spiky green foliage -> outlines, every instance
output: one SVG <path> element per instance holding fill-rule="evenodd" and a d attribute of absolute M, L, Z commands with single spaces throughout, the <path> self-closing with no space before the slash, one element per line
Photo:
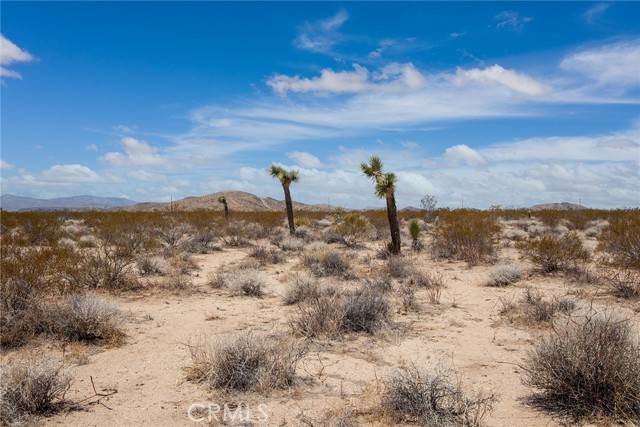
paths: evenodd
<path fill-rule="evenodd" d="M 389 192 L 394 190 L 397 179 L 396 175 L 392 173 L 383 173 L 382 168 L 383 168 L 383 164 L 380 158 L 374 155 L 375 156 L 371 156 L 368 163 L 364 162 L 361 165 L 361 169 L 364 174 L 373 180 L 376 185 L 375 190 L 375 194 L 380 198 L 385 198 Z"/>
<path fill-rule="evenodd" d="M 217 198 L 218 202 L 222 204 L 226 204 L 226 199 L 224 195 Z"/>
<path fill-rule="evenodd" d="M 409 227 L 408 227 L 411 238 L 415 241 L 419 238 L 420 230 L 420 225 L 416 219 L 412 219 L 409 224 Z"/>
<path fill-rule="evenodd" d="M 287 170 L 277 165 L 273 165 L 269 168 L 269 172 L 271 176 L 279 179 L 282 184 L 298 181 L 299 177 L 299 173 L 295 170 Z"/>

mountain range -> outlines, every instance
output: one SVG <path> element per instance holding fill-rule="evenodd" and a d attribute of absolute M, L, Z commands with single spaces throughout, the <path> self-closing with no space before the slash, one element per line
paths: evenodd
<path fill-rule="evenodd" d="M 106 209 L 129 206 L 137 204 L 137 202 L 124 198 L 115 198 L 91 196 L 85 195 L 59 198 L 43 199 L 5 194 L 0 197 L 0 206 L 3 210 L 12 211 L 45 210 L 101 209 Z"/>

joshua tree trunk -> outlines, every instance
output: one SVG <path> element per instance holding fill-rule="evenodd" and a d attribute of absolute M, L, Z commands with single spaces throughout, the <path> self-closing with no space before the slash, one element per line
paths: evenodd
<path fill-rule="evenodd" d="M 228 206 L 226 202 L 225 201 L 223 205 L 224 209 L 224 215 L 225 221 L 228 221 L 229 217 L 229 211 Z"/>
<path fill-rule="evenodd" d="M 295 230 L 293 208 L 289 185 L 288 183 L 284 183 L 283 187 L 285 195 L 285 200 L 287 216 L 290 234 L 294 236 Z"/>
<path fill-rule="evenodd" d="M 395 254 L 399 254 L 401 251 L 401 238 L 398 219 L 396 206 L 395 197 L 393 192 L 388 192 L 386 196 L 387 209 L 387 213 L 391 236 L 391 253 Z"/>

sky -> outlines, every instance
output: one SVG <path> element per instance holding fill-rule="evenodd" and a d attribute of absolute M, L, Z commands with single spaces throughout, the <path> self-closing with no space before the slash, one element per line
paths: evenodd
<path fill-rule="evenodd" d="M 1 193 L 46 198 L 85 194 L 128 198 L 138 201 L 161 201 L 228 190 L 239 190 L 282 199 L 282 187 L 265 172 L 272 162 L 299 171 L 301 180 L 292 186 L 293 199 L 309 203 L 329 203 L 351 208 L 384 207 L 358 166 L 373 154 L 381 156 L 386 170 L 397 173 L 397 204 L 417 206 L 423 194 L 435 194 L 441 206 L 486 208 L 493 205 L 521 207 L 539 203 L 567 201 L 603 208 L 640 206 L 640 3 L 539 2 L 451 3 L 126 3 L 114 2 L 38 3 L 2 1 L 0 51 Z"/>

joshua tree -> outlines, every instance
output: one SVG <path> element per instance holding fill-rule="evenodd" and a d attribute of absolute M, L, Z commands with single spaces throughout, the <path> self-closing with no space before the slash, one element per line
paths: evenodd
<path fill-rule="evenodd" d="M 295 228 L 293 210 L 293 206 L 290 191 L 290 184 L 299 180 L 298 171 L 292 170 L 288 171 L 281 167 L 276 165 L 272 165 L 269 170 L 270 175 L 278 179 L 282 184 L 285 196 L 286 210 L 290 233 L 292 236 L 295 232 Z"/>
<path fill-rule="evenodd" d="M 391 244 L 389 248 L 391 253 L 395 254 L 399 254 L 401 250 L 401 242 L 397 211 L 395 200 L 395 190 L 396 176 L 392 173 L 383 173 L 383 164 L 378 156 L 371 156 L 369 163 L 363 162 L 361 165 L 362 172 L 368 177 L 372 179 L 375 184 L 375 194 L 380 198 L 386 198 L 387 215 L 391 234 Z"/>
<path fill-rule="evenodd" d="M 227 198 L 223 195 L 222 194 L 219 198 L 218 196 L 218 202 L 222 204 L 224 209 L 224 216 L 226 221 L 228 221 L 229 216 L 229 212 L 228 205 L 226 199 Z"/>

